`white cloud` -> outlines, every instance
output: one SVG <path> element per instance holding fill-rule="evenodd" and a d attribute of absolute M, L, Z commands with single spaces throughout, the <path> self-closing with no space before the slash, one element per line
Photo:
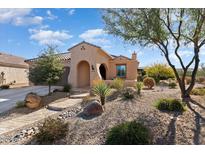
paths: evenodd
<path fill-rule="evenodd" d="M 34 17 L 18 17 L 14 20 L 14 24 L 18 26 L 23 25 L 32 25 L 30 24 L 34 25 L 32 24 L 36 25 L 41 24 L 43 20 L 44 19 L 40 16 L 36 16 Z"/>
<path fill-rule="evenodd" d="M 57 19 L 58 17 L 52 14 L 53 13 L 49 10 L 47 10 L 46 14 L 49 16 L 47 18 L 51 20 Z"/>
<path fill-rule="evenodd" d="M 0 23 L 10 23 L 17 26 L 24 25 L 37 24 L 41 24 L 43 20 L 43 17 L 39 16 L 32 16 L 30 15 L 32 11 L 32 9 L 0 9 Z"/>
<path fill-rule="evenodd" d="M 109 40 L 105 38 L 105 34 L 106 34 L 104 30 L 102 29 L 90 29 L 92 30 L 88 30 L 83 33 L 80 35 L 79 36 L 80 38 L 91 43 L 100 43 L 102 44 L 109 43 Z"/>
<path fill-rule="evenodd" d="M 68 34 L 68 31 L 63 31 L 65 30 L 59 31 L 54 31 L 46 29 L 29 29 L 29 31 L 31 34 L 30 39 L 36 41 L 41 45 L 53 44 L 58 45 L 62 45 L 64 41 L 68 40 L 68 39 L 72 38 L 72 35 Z"/>
<path fill-rule="evenodd" d="M 194 55 L 192 51 L 188 50 L 181 50 L 183 51 L 179 51 L 178 53 L 181 58 L 188 58 Z M 176 55 L 174 54 L 176 53 L 171 53 L 170 55 L 170 59 L 177 61 L 178 61 L 178 59 Z"/>
<path fill-rule="evenodd" d="M 75 9 L 69 9 L 68 12 L 69 15 L 73 15 L 75 13 Z"/>

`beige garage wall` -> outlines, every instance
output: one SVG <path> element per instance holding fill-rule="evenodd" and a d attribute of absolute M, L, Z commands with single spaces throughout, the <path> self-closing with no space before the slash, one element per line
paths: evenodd
<path fill-rule="evenodd" d="M 14 84 L 19 85 L 25 85 L 23 86 L 29 85 L 28 74 L 29 70 L 28 72 L 28 69 L 24 68 L 20 68 L 8 67 L 0 66 L 0 73 L 3 72 L 5 73 L 4 77 L 6 80 L 5 79 L 6 83 L 7 84 L 13 82 L 15 79 L 16 83 Z"/>

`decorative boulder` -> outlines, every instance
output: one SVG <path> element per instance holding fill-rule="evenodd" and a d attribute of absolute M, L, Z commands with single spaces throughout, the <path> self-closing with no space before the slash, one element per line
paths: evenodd
<path fill-rule="evenodd" d="M 100 104 L 98 100 L 95 100 L 93 101 L 86 106 L 83 111 L 84 115 L 88 116 L 92 116 L 101 115 L 103 112 L 103 108 L 101 104 Z"/>
<path fill-rule="evenodd" d="M 41 106 L 41 97 L 34 93 L 31 93 L 27 94 L 27 95 L 25 99 L 25 103 L 28 108 L 33 109 L 37 108 Z"/>

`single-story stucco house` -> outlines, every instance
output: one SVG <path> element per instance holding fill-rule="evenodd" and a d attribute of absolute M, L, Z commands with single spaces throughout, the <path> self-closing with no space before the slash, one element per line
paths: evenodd
<path fill-rule="evenodd" d="M 7 84 L 11 84 L 16 87 L 21 86 L 28 86 L 29 84 L 28 76 L 29 66 L 28 64 L 24 62 L 25 60 L 24 58 L 12 55 L 2 52 L 0 52 L 0 85 Z"/>
<path fill-rule="evenodd" d="M 65 70 L 61 80 L 59 83 L 61 85 L 69 83 L 75 88 L 82 88 L 91 86 L 94 80 L 102 79 L 107 83 L 111 83 L 113 79 L 118 77 L 124 79 L 126 85 L 132 86 L 136 83 L 137 79 L 137 71 L 139 64 L 136 53 L 134 52 L 132 53 L 131 58 L 126 57 L 121 55 L 117 56 L 116 55 L 112 55 L 107 52 L 100 47 L 90 43 L 84 41 L 68 49 L 68 52 L 59 54 L 56 55 L 61 60 L 64 65 Z M 36 58 L 32 59 L 25 60 L 30 66 L 35 62 Z"/>

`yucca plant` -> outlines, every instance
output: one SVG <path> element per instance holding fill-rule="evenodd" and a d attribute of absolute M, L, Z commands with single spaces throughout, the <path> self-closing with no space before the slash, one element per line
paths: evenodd
<path fill-rule="evenodd" d="M 104 106 L 105 102 L 106 96 L 110 95 L 111 90 L 104 82 L 100 82 L 94 86 L 92 90 L 94 94 L 100 97 L 100 101 L 102 106 Z"/>
<path fill-rule="evenodd" d="M 140 95 L 141 93 L 141 91 L 144 85 L 143 82 L 137 82 L 136 85 L 137 94 Z"/>

